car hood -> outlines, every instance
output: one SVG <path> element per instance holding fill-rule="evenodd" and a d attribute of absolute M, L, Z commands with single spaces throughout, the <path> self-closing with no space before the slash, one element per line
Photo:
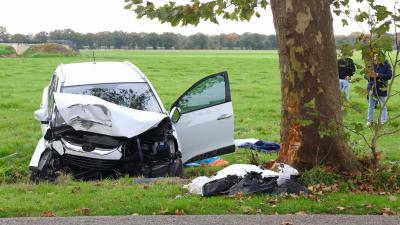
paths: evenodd
<path fill-rule="evenodd" d="M 76 94 L 60 93 L 55 93 L 54 98 L 57 109 L 66 124 L 71 126 L 78 131 L 84 131 L 113 136 L 130 138 L 138 135 L 156 126 L 168 116 L 161 113 L 137 110 L 122 106 L 106 101 L 94 96 Z"/>

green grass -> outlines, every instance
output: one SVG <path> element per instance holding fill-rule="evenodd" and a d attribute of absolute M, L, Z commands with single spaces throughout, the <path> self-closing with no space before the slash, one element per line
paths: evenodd
<path fill-rule="evenodd" d="M 347 214 L 379 214 L 383 208 L 388 207 L 393 211 L 399 212 L 400 208 L 398 202 L 389 201 L 389 195 L 370 194 L 338 193 L 313 197 L 278 196 L 262 194 L 257 194 L 250 196 L 236 197 L 222 196 L 206 198 L 189 194 L 186 190 L 181 188 L 182 182 L 162 182 L 147 184 L 133 184 L 131 178 L 124 178 L 116 181 L 104 180 L 100 182 L 76 182 L 68 180 L 58 185 L 42 183 L 37 185 L 21 184 L 3 185 L 0 190 L 0 217 L 31 216 L 43 216 L 45 211 L 49 211 L 58 216 L 75 216 L 83 214 L 82 209 L 88 209 L 88 215 L 121 215 L 142 214 L 146 215 L 157 214 L 175 214 L 175 210 L 182 210 L 187 214 L 255 214 L 259 212 L 265 214 L 272 214 L 277 213 L 282 214 L 302 212 L 310 213 Z M 396 198 L 400 198 L 400 194 L 395 194 Z M 336 207 L 345 207 L 342 211 Z"/>
<path fill-rule="evenodd" d="M 0 45 L 0 57 L 4 56 L 8 56 L 14 54 L 16 54 L 15 49 L 10 46 L 4 45 Z"/>
<path fill-rule="evenodd" d="M 235 117 L 235 138 L 258 138 L 279 143 L 279 135 L 281 103 L 279 65 L 277 51 L 96 51 L 96 61 L 131 61 L 149 77 L 168 110 L 177 97 L 199 79 L 207 75 L 222 71 L 228 71 L 230 80 Z M 59 185 L 43 184 L 39 185 L 15 184 L 0 185 L 0 216 L 38 215 L 47 208 L 61 215 L 75 215 L 75 208 L 86 207 L 93 209 L 93 214 L 104 215 L 140 213 L 145 214 L 158 213 L 164 202 L 170 211 L 176 208 L 182 208 L 188 213 L 240 213 L 241 203 L 227 197 L 203 198 L 185 195 L 184 199 L 173 200 L 177 194 L 184 194 L 179 185 L 166 185 L 169 194 L 154 185 L 150 190 L 142 191 L 143 196 L 136 193 L 141 187 L 116 181 L 117 185 L 110 181 L 103 186 L 98 187 L 90 183 L 74 183 L 70 185 L 82 185 L 83 194 L 69 195 L 69 185 Z M 39 123 L 34 120 L 33 113 L 39 106 L 43 88 L 48 84 L 52 73 L 59 64 L 77 62 L 92 61 L 92 51 L 82 51 L 80 56 L 70 57 L 55 57 L 33 58 L 29 57 L 13 58 L 0 58 L 0 183 L 16 181 L 20 174 L 24 180 L 28 174 L 28 164 L 40 135 Z M 354 199 L 359 199 L 382 205 L 387 203 L 382 196 L 348 195 L 343 193 L 325 196 L 326 203 L 315 203 L 307 199 L 300 201 L 282 200 L 282 204 L 273 209 L 258 205 L 270 197 L 262 195 L 244 201 L 253 209 L 262 208 L 264 213 L 283 212 L 293 212 L 302 208 L 311 212 L 336 213 L 334 205 L 344 199 L 344 204 L 358 204 Z M 400 161 L 400 134 L 395 134 L 381 139 L 379 150 L 383 150 L 385 160 Z M 351 101 L 358 105 L 363 113 L 346 112 L 345 117 L 346 123 L 366 121 L 367 103 L 366 98 L 351 92 Z M 245 152 L 241 152 L 224 156 L 230 162 L 246 162 Z M 400 99 L 398 95 L 389 105 L 389 116 L 400 112 Z M 352 141 L 358 151 L 364 152 L 367 148 L 359 136 L 351 135 Z M 375 211 L 354 206 L 348 213 L 375 213 Z M 365 87 L 367 82 L 363 81 L 352 85 L 352 90 L 356 86 Z M 389 124 L 389 128 L 400 127 L 400 121 Z M 214 169 L 203 169 L 205 174 L 213 173 Z M 199 171 L 186 170 L 187 174 L 194 175 Z M 262 157 L 265 160 L 274 158 L 274 155 Z M 101 193 L 101 198 L 94 197 L 97 192 Z M 400 91 L 400 85 L 398 81 L 395 88 Z M 83 199 L 74 203 L 73 199 Z M 295 206 L 292 210 L 287 204 Z M 355 60 L 360 63 L 358 55 Z M 143 204 L 135 204 L 136 200 Z"/>

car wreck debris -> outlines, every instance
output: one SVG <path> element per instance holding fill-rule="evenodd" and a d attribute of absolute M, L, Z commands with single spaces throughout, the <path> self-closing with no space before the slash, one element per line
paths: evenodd
<path fill-rule="evenodd" d="M 279 173 L 269 170 L 264 170 L 254 165 L 235 164 L 225 168 L 212 177 L 205 177 L 203 176 L 195 178 L 190 184 L 184 186 L 184 188 L 188 189 L 190 193 L 205 196 L 222 195 L 224 194 L 233 195 L 240 192 L 244 194 L 262 193 L 275 194 L 287 193 L 292 194 L 309 193 L 309 191 L 299 180 L 299 174 L 297 170 L 285 164 L 279 164 Z"/>

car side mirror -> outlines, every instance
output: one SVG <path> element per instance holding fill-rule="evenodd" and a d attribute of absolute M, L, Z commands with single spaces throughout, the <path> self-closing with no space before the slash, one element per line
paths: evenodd
<path fill-rule="evenodd" d="M 42 123 L 48 123 L 48 112 L 46 108 L 42 108 L 37 110 L 34 112 L 35 119 Z"/>
<path fill-rule="evenodd" d="M 175 123 L 177 123 L 179 120 L 181 116 L 181 111 L 179 107 L 173 107 L 170 113 L 170 117 L 172 122 Z"/>

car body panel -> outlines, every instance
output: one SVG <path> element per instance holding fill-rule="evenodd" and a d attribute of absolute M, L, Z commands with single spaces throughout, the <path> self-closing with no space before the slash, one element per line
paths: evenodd
<path fill-rule="evenodd" d="M 115 83 L 124 83 L 145 82 L 141 75 L 128 64 L 123 62 L 99 62 L 97 63 L 87 62 L 85 63 L 81 63 L 67 64 L 62 66 L 62 72 L 66 75 L 65 77 L 63 86 L 72 86 L 90 84 Z"/>
<path fill-rule="evenodd" d="M 219 149 L 234 145 L 233 140 L 233 116 L 223 120 L 218 120 L 219 117 L 224 114 L 233 114 L 232 107 L 232 102 L 222 104 L 182 115 L 179 121 L 174 125 L 178 133 L 181 146 L 183 150 L 182 159 L 183 162 L 187 162 L 199 155 Z"/>
<path fill-rule="evenodd" d="M 55 93 L 54 98 L 59 112 L 66 124 L 71 126 L 78 131 L 86 131 L 110 136 L 131 138 L 140 134 L 158 125 L 168 115 L 155 112 L 143 111 L 117 105 L 113 103 L 105 101 L 95 96 L 74 94 L 60 93 Z"/>
<path fill-rule="evenodd" d="M 234 151 L 234 125 L 233 108 L 231 100 L 228 76 L 227 72 L 222 72 L 205 77 L 198 81 L 183 94 L 178 99 L 173 105 L 173 107 L 178 107 L 182 114 L 180 118 L 174 125 L 177 132 L 182 150 L 182 160 L 184 163 L 210 156 L 217 155 Z"/>
<path fill-rule="evenodd" d="M 29 167 L 38 167 L 40 159 L 42 154 L 46 149 L 46 142 L 42 136 L 38 142 L 33 155 L 29 164 Z"/>

